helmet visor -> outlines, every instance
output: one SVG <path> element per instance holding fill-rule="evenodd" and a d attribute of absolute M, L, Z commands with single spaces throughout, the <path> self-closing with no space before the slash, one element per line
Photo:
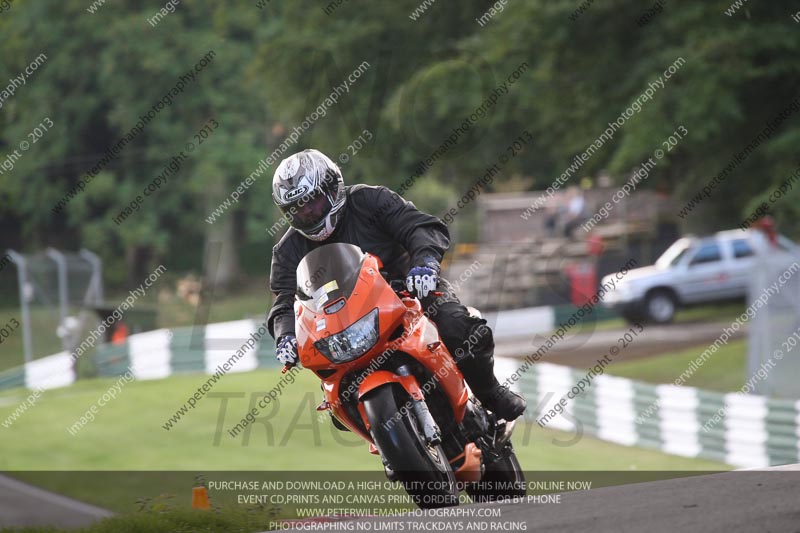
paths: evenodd
<path fill-rule="evenodd" d="M 296 201 L 279 207 L 292 226 L 301 231 L 308 231 L 313 229 L 324 221 L 325 217 L 329 214 L 332 208 L 332 204 L 327 194 L 323 190 L 316 189 L 298 198 Z"/>

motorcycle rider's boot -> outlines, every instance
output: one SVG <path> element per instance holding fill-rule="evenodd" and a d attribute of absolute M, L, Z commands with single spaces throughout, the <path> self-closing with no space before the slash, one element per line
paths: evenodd
<path fill-rule="evenodd" d="M 494 374 L 494 365 L 493 354 L 474 354 L 476 355 L 460 360 L 457 364 L 475 396 L 483 406 L 493 412 L 499 418 L 511 421 L 519 417 L 525 411 L 527 404 L 525 399 L 499 383 Z"/>
<path fill-rule="evenodd" d="M 523 414 L 527 406 L 526 400 L 520 395 L 510 390 L 509 388 L 502 385 L 493 377 L 494 384 L 491 388 L 480 391 L 474 391 L 477 398 L 485 407 L 497 415 L 497 417 L 510 421 L 514 420 Z"/>

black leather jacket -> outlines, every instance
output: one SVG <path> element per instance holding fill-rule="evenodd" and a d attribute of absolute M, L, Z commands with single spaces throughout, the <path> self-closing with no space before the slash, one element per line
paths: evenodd
<path fill-rule="evenodd" d="M 344 207 L 344 213 L 332 235 L 327 239 L 320 242 L 309 240 L 293 228 L 289 228 L 273 250 L 270 278 L 270 290 L 276 295 L 267 320 L 270 333 L 275 339 L 295 331 L 293 306 L 296 288 L 296 268 L 301 259 L 310 251 L 325 244 L 340 242 L 354 244 L 380 258 L 390 279 L 403 279 L 413 265 L 423 265 L 431 259 L 440 263 L 450 244 L 449 229 L 439 218 L 419 211 L 412 202 L 407 201 L 389 189 L 381 186 L 354 185 L 346 187 L 347 200 Z"/>

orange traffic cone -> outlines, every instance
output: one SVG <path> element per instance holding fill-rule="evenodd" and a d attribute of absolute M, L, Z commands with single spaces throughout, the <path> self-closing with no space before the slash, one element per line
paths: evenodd
<path fill-rule="evenodd" d="M 208 489 L 204 486 L 197 486 L 192 488 L 192 508 L 206 510 L 210 509 L 210 503 L 208 493 Z"/>

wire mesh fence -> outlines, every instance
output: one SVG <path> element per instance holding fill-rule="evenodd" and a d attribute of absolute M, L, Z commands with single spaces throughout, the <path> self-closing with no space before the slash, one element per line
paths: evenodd
<path fill-rule="evenodd" d="M 800 254 L 775 249 L 773 253 L 759 256 L 752 273 L 748 296 L 748 309 L 754 309 L 748 332 L 749 339 L 747 373 L 748 382 L 753 393 L 789 398 L 800 398 L 800 382 L 797 378 L 800 374 Z"/>

